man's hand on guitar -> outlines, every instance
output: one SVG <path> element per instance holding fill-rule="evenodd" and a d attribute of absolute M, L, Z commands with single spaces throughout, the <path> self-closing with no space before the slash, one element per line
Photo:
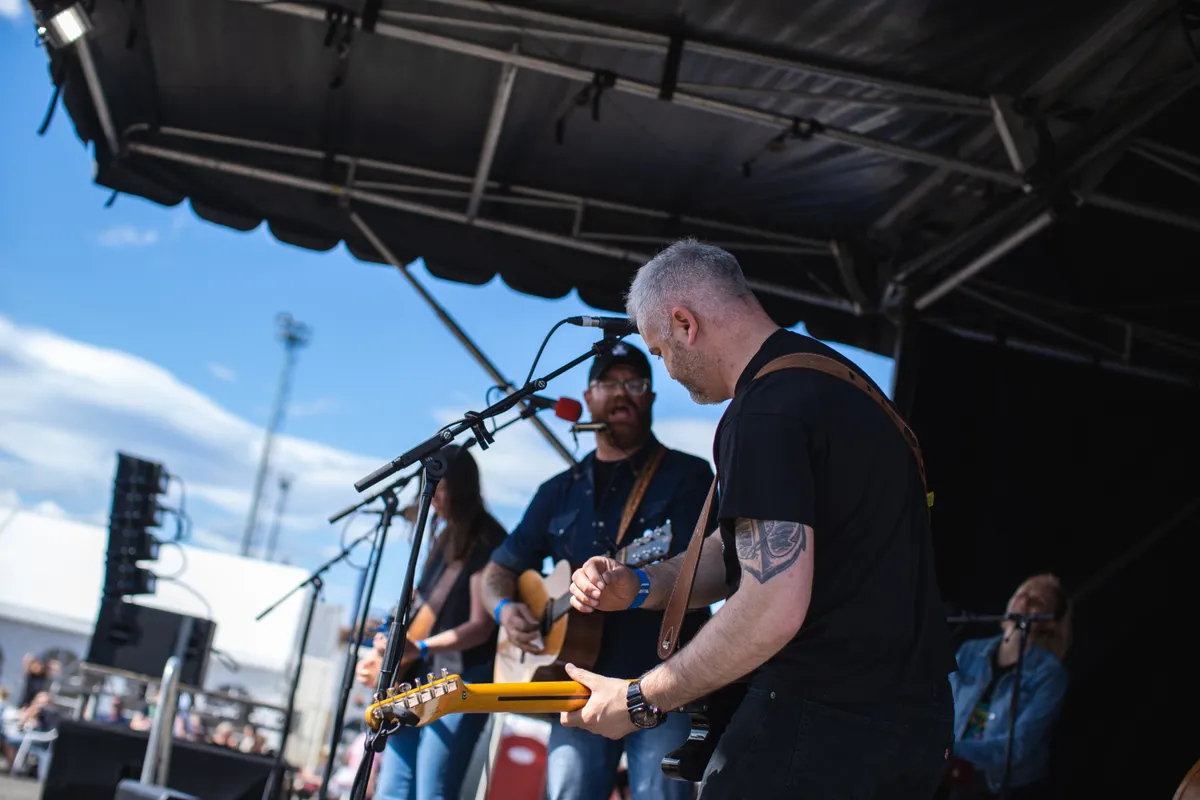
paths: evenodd
<path fill-rule="evenodd" d="M 633 570 L 608 557 L 598 556 L 591 558 L 573 573 L 570 589 L 572 607 L 584 613 L 590 613 L 594 610 L 605 611 L 618 611 L 627 609 L 637 596 L 641 582 Z"/>
<path fill-rule="evenodd" d="M 509 640 L 525 651 L 532 653 L 538 653 L 538 648 L 536 644 L 540 639 L 540 626 L 538 621 L 526 604 L 513 601 L 505 604 L 500 613 L 500 622 Z"/>

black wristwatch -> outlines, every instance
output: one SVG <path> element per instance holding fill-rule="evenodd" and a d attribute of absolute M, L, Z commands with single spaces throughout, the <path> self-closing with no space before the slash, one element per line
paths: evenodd
<path fill-rule="evenodd" d="M 654 706 L 647 703 L 641 691 L 640 682 L 635 680 L 630 682 L 627 691 L 627 708 L 634 726 L 645 729 L 654 728 L 663 723 L 667 717 L 667 713 Z"/>

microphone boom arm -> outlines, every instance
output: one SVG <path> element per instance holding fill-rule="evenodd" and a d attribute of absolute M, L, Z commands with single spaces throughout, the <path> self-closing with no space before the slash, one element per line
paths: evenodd
<path fill-rule="evenodd" d="M 587 360 L 605 352 L 605 345 L 609 348 L 628 332 L 608 333 L 585 353 L 542 377 L 533 380 L 480 412 L 467 412 L 461 421 L 446 427 L 405 453 L 380 467 L 354 484 L 356 490 L 362 492 L 393 474 L 432 455 L 466 431 L 473 430 L 483 450 L 491 443 L 492 436 L 483 423 L 515 407 L 531 395 L 544 389 L 550 381 Z"/>

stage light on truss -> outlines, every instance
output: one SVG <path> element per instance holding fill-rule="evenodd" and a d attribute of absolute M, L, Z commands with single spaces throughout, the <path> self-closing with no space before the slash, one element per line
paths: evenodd
<path fill-rule="evenodd" d="M 57 49 L 62 49 L 70 46 L 89 33 L 92 29 L 92 23 L 81 4 L 76 4 L 56 14 L 47 22 L 38 28 L 39 35 Z"/>

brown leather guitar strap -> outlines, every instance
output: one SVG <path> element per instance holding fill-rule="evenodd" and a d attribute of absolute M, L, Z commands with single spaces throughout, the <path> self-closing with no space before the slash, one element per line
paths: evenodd
<path fill-rule="evenodd" d="M 859 388 L 876 401 L 896 425 L 914 453 L 928 507 L 933 505 L 933 494 L 928 492 L 922 455 L 916 436 L 891 405 L 873 386 L 841 362 L 815 354 L 794 353 L 776 358 L 763 367 L 756 375 L 755 379 L 782 369 L 813 369 L 843 380 Z M 673 588 L 664 615 L 657 650 L 660 659 L 665 660 L 673 653 L 678 643 L 677 637 L 687 610 L 705 536 L 707 523 L 717 484 L 715 477 L 684 558 L 679 575 Z"/>
<path fill-rule="evenodd" d="M 657 650 L 659 657 L 664 660 L 670 656 L 676 647 L 678 634 L 687 610 L 704 540 L 709 517 L 717 487 L 717 481 L 714 477 L 681 565 L 680 571 L 667 604 L 660 632 Z"/>
<path fill-rule="evenodd" d="M 654 475 L 666 454 L 666 448 L 660 445 L 652 455 L 648 458 L 639 475 L 624 507 L 622 517 L 615 541 L 616 546 L 619 547 L 638 509 Z"/>
<path fill-rule="evenodd" d="M 916 461 L 926 499 L 927 506 L 932 506 L 933 497 L 928 491 L 922 455 L 917 438 L 887 399 L 872 385 L 853 370 L 835 359 L 815 354 L 801 353 L 794 353 L 777 358 L 765 365 L 755 378 L 783 369 L 809 369 L 816 370 L 848 382 L 863 391 L 877 403 L 895 424 L 912 451 Z"/>

